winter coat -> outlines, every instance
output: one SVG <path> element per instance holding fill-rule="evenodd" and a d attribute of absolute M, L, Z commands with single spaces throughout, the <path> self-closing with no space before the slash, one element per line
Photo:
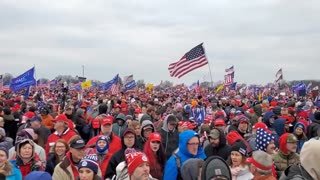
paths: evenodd
<path fill-rule="evenodd" d="M 137 144 L 139 149 L 142 150 L 144 149 L 144 146 L 147 140 L 146 136 L 145 138 L 143 134 L 144 134 L 144 127 L 149 126 L 151 125 L 152 129 L 153 127 L 152 132 L 155 132 L 155 128 L 153 124 L 150 120 L 146 120 L 142 122 L 141 127 L 141 131 L 140 136 L 138 136 L 137 140 Z"/>
<path fill-rule="evenodd" d="M 115 174 L 116 176 L 116 169 L 117 165 L 123 161 L 125 161 L 125 151 L 127 147 L 126 146 L 124 143 L 124 138 L 122 135 L 121 140 L 121 145 L 122 145 L 121 149 L 114 153 L 111 157 L 108 164 L 105 175 L 104 174 L 104 179 L 109 178 L 111 179 Z M 137 142 L 137 138 L 135 134 L 135 143 L 132 148 L 138 149 Z"/>
<path fill-rule="evenodd" d="M 42 122 L 42 124 L 46 127 L 51 130 L 54 128 L 54 125 L 52 120 L 55 119 L 49 114 L 47 115 L 41 116 Z"/>
<path fill-rule="evenodd" d="M 58 163 L 59 163 L 61 162 L 57 162 L 57 155 L 56 157 L 55 153 L 51 152 L 50 154 L 49 152 L 48 159 L 45 170 L 47 172 L 51 175 L 53 174 L 54 170 L 54 169 Z"/>
<path fill-rule="evenodd" d="M 276 167 L 277 175 L 277 177 L 280 177 L 281 173 L 289 166 L 293 164 L 297 163 L 301 160 L 299 160 L 299 155 L 296 153 L 292 153 L 288 155 L 284 154 L 281 150 L 281 149 L 274 155 L 273 160 L 274 158 L 274 163 Z"/>
<path fill-rule="evenodd" d="M 18 166 L 15 165 L 15 160 L 11 160 L 13 161 L 10 161 L 10 164 L 12 168 L 12 172 L 4 179 L 8 180 L 22 180 L 22 175 L 20 170 Z"/>
<path fill-rule="evenodd" d="M 87 149 L 86 155 L 87 154 L 96 154 L 98 158 L 98 163 L 102 173 L 102 177 L 104 177 L 107 169 L 108 164 L 110 159 L 113 154 L 114 153 L 110 153 L 107 149 L 107 151 L 103 153 L 98 152 L 96 148 L 91 148 Z"/>
<path fill-rule="evenodd" d="M 183 132 L 179 135 L 179 149 L 175 155 L 172 155 L 166 163 L 165 166 L 164 174 L 163 179 L 166 180 L 177 179 L 179 172 L 181 172 L 181 168 L 184 162 L 190 158 L 194 158 L 205 159 L 206 157 L 201 145 L 199 143 L 197 155 L 193 155 L 189 152 L 187 148 L 188 144 L 187 144 L 190 139 L 194 137 L 198 137 L 197 133 L 196 132 L 191 130 L 188 130 Z M 180 169 L 178 169 L 177 160 L 175 156 L 177 155 L 180 160 Z"/>
<path fill-rule="evenodd" d="M 310 175 L 304 168 L 300 163 L 298 164 L 294 164 L 288 167 L 281 175 L 279 179 L 280 180 L 302 180 L 302 177 L 307 180 L 311 180 L 313 179 Z"/>
<path fill-rule="evenodd" d="M 35 148 L 34 144 L 32 140 L 22 140 L 24 141 L 28 141 L 29 144 L 33 147 L 32 151 L 32 155 L 28 161 L 29 162 L 23 162 L 22 158 L 21 160 L 21 155 L 20 155 L 18 150 L 16 154 L 16 159 L 11 161 L 13 165 L 18 166 L 20 170 L 23 178 L 29 174 L 30 172 L 35 171 L 43 171 L 44 169 L 44 167 L 38 156 L 37 156 L 35 152 Z M 18 149 L 22 148 L 20 146 L 21 143 L 19 143 L 15 146 L 17 146 L 17 150 Z"/>
<path fill-rule="evenodd" d="M 127 126 L 125 122 L 126 118 L 125 120 L 125 115 L 121 113 L 117 115 L 116 120 L 116 121 L 112 126 L 112 131 L 116 136 L 121 137 L 123 133 L 127 128 Z M 120 119 L 124 121 L 122 126 L 120 126 L 117 122 Z"/>
<path fill-rule="evenodd" d="M 34 143 L 35 153 L 42 163 L 44 167 L 46 166 L 46 162 L 47 162 L 45 150 L 40 146 L 38 144 Z M 13 147 L 9 149 L 9 158 L 7 159 L 15 159 L 16 155 L 15 147 Z"/>
<path fill-rule="evenodd" d="M 320 120 L 318 120 L 314 119 L 310 125 L 308 127 L 308 131 L 307 129 L 308 134 L 307 135 L 308 139 L 312 139 L 311 138 L 319 136 L 320 134 L 318 134 L 318 130 L 320 129 Z"/>
<path fill-rule="evenodd" d="M 224 134 L 221 130 L 219 130 L 220 134 L 219 139 L 219 145 L 218 147 L 214 147 L 210 144 L 207 145 L 204 150 L 207 157 L 207 158 L 211 156 L 219 156 L 225 160 L 227 160 L 231 152 L 231 146 L 226 143 L 226 138 Z"/>
<path fill-rule="evenodd" d="M 179 134 L 177 130 L 175 128 L 173 131 L 169 131 L 168 126 L 168 117 L 173 115 L 173 114 L 169 115 L 165 118 L 162 129 L 159 132 L 159 133 L 161 136 L 162 140 L 162 144 L 163 146 L 166 159 L 166 160 L 169 159 L 173 152 L 178 148 L 179 138 Z"/>
<path fill-rule="evenodd" d="M 112 132 L 110 136 L 109 135 L 110 141 L 109 147 L 108 149 L 108 153 L 113 154 L 119 150 L 120 150 L 122 146 L 121 145 L 121 139 L 113 134 Z M 102 134 L 99 135 L 94 137 L 90 139 L 86 145 L 87 148 L 91 147 L 92 148 L 96 146 L 96 142 L 101 135 L 104 135 Z"/>
<path fill-rule="evenodd" d="M 251 180 L 278 180 L 272 175 L 263 176 L 265 175 L 261 176 L 263 175 L 261 175 L 259 176 L 253 176 L 255 177 Z"/>
<path fill-rule="evenodd" d="M 75 179 L 79 177 L 79 174 L 77 168 L 73 163 L 71 159 L 71 154 L 69 151 L 66 155 L 66 156 L 63 161 L 58 164 L 54 169 L 54 174 L 53 172 L 52 178 L 55 180 L 68 180 Z"/>
<path fill-rule="evenodd" d="M 253 178 L 253 176 L 250 171 L 248 166 L 247 165 L 243 168 L 239 167 L 233 168 L 230 167 L 231 172 L 232 176 L 232 180 L 249 180 Z"/>
<path fill-rule="evenodd" d="M 50 148 L 54 146 L 55 142 L 59 139 L 63 139 L 67 142 L 69 142 L 69 140 L 74 136 L 78 134 L 74 132 L 75 131 L 69 129 L 68 127 L 60 136 L 57 131 L 56 131 L 49 136 L 47 141 L 45 151 L 48 156 L 50 149 Z"/>

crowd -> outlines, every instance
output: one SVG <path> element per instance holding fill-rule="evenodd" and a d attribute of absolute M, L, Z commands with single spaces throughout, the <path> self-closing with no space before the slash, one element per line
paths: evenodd
<path fill-rule="evenodd" d="M 149 179 L 168 180 L 176 179 L 193 180 L 225 179 L 230 180 L 316 179 L 320 179 L 320 140 L 320 102 L 312 96 L 298 97 L 290 94 L 286 95 L 281 95 L 275 92 L 265 94 L 260 98 L 253 95 L 248 95 L 237 92 L 233 94 L 216 93 L 212 91 L 190 91 L 182 89 L 169 88 L 164 90 L 125 92 L 114 95 L 108 93 L 96 91 L 84 93 L 81 100 L 74 92 L 64 92 L 45 90 L 33 91 L 28 98 L 9 92 L 2 94 L 0 102 L 0 179 L 13 180 L 30 179 L 53 180 L 98 180 L 102 179 L 115 180 L 145 180 Z"/>

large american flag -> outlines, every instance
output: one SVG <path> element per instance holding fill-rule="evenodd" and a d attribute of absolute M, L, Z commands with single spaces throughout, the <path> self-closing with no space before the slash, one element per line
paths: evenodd
<path fill-rule="evenodd" d="M 203 46 L 202 47 L 203 43 L 200 44 L 192 49 L 188 52 L 178 61 L 174 63 L 171 63 L 168 68 L 171 77 L 176 77 L 180 78 L 186 74 L 190 72 L 207 64 L 209 64 L 208 63 Z"/>

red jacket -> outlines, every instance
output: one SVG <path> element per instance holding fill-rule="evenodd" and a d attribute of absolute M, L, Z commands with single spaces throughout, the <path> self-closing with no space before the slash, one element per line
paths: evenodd
<path fill-rule="evenodd" d="M 17 166 L 18 165 L 22 175 L 23 180 L 30 172 L 35 171 L 44 171 L 44 168 L 38 156 L 35 154 L 34 158 L 27 163 L 26 164 L 22 163 L 22 160 L 17 159 L 16 162 Z"/>
<path fill-rule="evenodd" d="M 50 150 L 50 146 L 51 148 L 55 143 L 57 140 L 62 138 L 63 139 L 68 143 L 71 138 L 76 135 L 78 134 L 68 128 L 60 135 L 59 136 L 57 131 L 56 131 L 49 136 L 46 144 L 45 150 L 47 157 L 48 155 Z"/>
<path fill-rule="evenodd" d="M 121 143 L 121 139 L 113 134 L 112 132 L 111 134 L 110 141 L 108 152 L 113 154 L 117 151 L 121 149 L 122 145 Z M 94 137 L 90 139 L 86 145 L 86 147 L 94 147 L 95 149 L 96 142 L 101 135 L 103 135 L 102 132 L 101 134 Z"/>

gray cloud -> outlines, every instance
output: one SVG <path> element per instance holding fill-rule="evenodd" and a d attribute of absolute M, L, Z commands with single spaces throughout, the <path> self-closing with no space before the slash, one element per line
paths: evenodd
<path fill-rule="evenodd" d="M 302 79 L 316 79 L 319 62 L 320 36 L 320 25 L 318 21 L 320 13 L 320 2 L 313 0 L 303 2 L 296 0 L 282 0 L 254 1 L 250 0 L 236 1 L 170 1 L 108 1 L 98 0 L 42 1 L 38 0 L 16 1 L 6 0 L 0 2 L 0 13 L 1 17 L 0 24 L 0 57 L 2 64 L 0 72 L 8 72 L 17 75 L 36 64 L 37 77 L 53 78 L 59 74 L 81 75 L 81 66 L 85 64 L 85 74 L 90 79 L 97 79 L 103 81 L 109 80 L 117 73 L 123 76 L 133 73 L 136 79 L 144 79 L 148 82 L 158 83 L 162 80 L 168 80 L 178 83 L 182 82 L 189 83 L 202 79 L 208 72 L 208 65 L 194 71 L 180 79 L 174 79 L 170 77 L 167 68 L 169 64 L 180 59 L 183 54 L 203 41 L 213 74 L 214 81 L 223 80 L 224 69 L 234 64 L 236 72 L 235 80 L 240 82 L 253 83 L 264 83 L 273 81 L 276 72 L 279 68 L 283 68 L 285 80 Z"/>

